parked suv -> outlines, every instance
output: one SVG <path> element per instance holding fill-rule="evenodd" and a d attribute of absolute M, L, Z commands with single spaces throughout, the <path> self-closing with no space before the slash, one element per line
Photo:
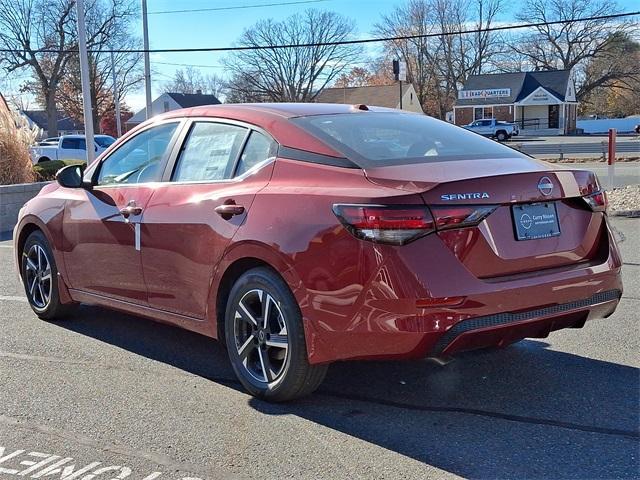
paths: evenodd
<path fill-rule="evenodd" d="M 497 139 L 499 141 L 505 141 L 514 136 L 518 136 L 519 130 L 516 124 L 495 120 L 497 119 L 484 119 L 482 120 L 477 120 L 467 125 L 463 126 L 463 128 L 488 137 Z"/>

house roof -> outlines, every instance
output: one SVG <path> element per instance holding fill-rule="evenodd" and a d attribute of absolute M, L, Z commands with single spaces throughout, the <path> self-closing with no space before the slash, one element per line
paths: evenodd
<path fill-rule="evenodd" d="M 59 131 L 84 131 L 84 125 L 76 121 L 59 110 L 57 113 L 57 127 Z M 44 110 L 30 110 L 21 112 L 26 116 L 41 129 L 46 130 L 48 129 L 47 120 L 47 112 Z"/>
<path fill-rule="evenodd" d="M 481 105 L 500 103 L 516 103 L 527 97 L 538 88 L 542 87 L 561 101 L 565 101 L 565 95 L 568 83 L 571 79 L 570 70 L 552 70 L 548 71 L 523 72 L 473 75 L 465 81 L 464 90 L 510 89 L 512 93 L 508 96 L 502 97 L 473 98 L 467 99 L 457 99 L 456 106 Z"/>
<path fill-rule="evenodd" d="M 399 88 L 397 84 L 389 85 L 355 87 L 337 88 L 326 88 L 316 97 L 315 101 L 319 103 L 361 104 L 391 108 L 397 108 L 399 101 Z M 411 84 L 403 84 L 402 91 L 403 96 L 412 86 Z"/>
<path fill-rule="evenodd" d="M 214 95 L 203 94 L 199 93 L 194 94 L 174 93 L 167 92 L 167 94 L 183 108 L 187 108 L 206 105 L 213 105 L 221 103 L 218 98 Z"/>

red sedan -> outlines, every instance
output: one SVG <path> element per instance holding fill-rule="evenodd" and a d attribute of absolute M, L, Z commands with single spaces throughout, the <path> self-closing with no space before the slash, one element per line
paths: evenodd
<path fill-rule="evenodd" d="M 554 329 L 582 327 L 587 320 L 612 315 L 622 294 L 620 256 L 607 221 L 605 197 L 593 172 L 578 170 L 560 170 L 475 134 L 426 116 L 359 105 L 294 104 L 216 105 L 171 112 L 144 123 L 119 141 L 87 168 L 67 167 L 22 209 L 14 234 L 18 265 L 30 304 L 40 318 L 62 320 L 78 302 L 99 305 L 174 324 L 226 342 L 233 369 L 249 393 L 278 402 L 308 394 L 320 385 L 330 362 L 347 359 L 445 358 L 462 350 L 510 344 L 526 337 L 545 337 Z"/>

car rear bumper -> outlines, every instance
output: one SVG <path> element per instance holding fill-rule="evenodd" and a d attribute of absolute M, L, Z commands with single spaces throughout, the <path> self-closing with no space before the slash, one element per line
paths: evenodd
<path fill-rule="evenodd" d="M 602 260 L 509 276 L 498 279 L 477 279 L 458 262 L 449 262 L 450 251 L 435 238 L 424 238 L 425 245 L 415 245 L 416 251 L 430 251 L 436 261 L 415 263 L 417 256 L 411 244 L 394 251 L 376 248 L 381 262 L 376 265 L 376 272 L 360 273 L 370 278 L 369 282 L 332 292 L 306 291 L 301 307 L 305 321 L 309 362 L 319 363 L 345 359 L 403 359 L 450 355 L 472 349 L 506 345 L 527 337 L 543 338 L 553 331 L 565 328 L 581 328 L 588 320 L 607 317 L 615 311 L 622 293 L 621 262 L 617 248 L 609 231 L 609 254 Z"/>
<path fill-rule="evenodd" d="M 614 312 L 622 294 L 621 290 L 610 290 L 597 293 L 588 298 L 520 312 L 510 312 L 478 317 L 473 317 L 456 324 L 440 337 L 428 355 L 435 356 L 445 356 L 468 350 L 493 346 L 504 346 L 524 338 L 546 338 L 551 331 L 567 328 L 582 328 L 587 320 L 598 318 L 605 318 Z"/>

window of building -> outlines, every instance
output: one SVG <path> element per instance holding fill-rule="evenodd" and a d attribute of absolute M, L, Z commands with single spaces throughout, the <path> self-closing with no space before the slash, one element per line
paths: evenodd
<path fill-rule="evenodd" d="M 490 106 L 488 107 L 474 107 L 474 120 L 490 119 L 494 118 L 493 109 L 494 108 Z"/>

